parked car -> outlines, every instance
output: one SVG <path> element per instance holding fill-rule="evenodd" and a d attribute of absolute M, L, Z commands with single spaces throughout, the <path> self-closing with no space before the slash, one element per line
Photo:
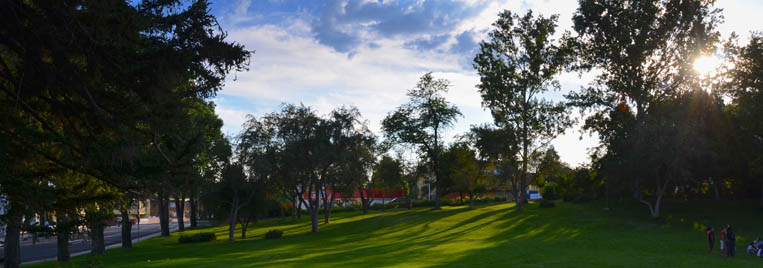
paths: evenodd
<path fill-rule="evenodd" d="M 542 197 L 539 191 L 537 190 L 528 190 L 526 194 L 527 201 L 528 200 L 529 200 L 533 201 L 542 199 Z"/>
<path fill-rule="evenodd" d="M 409 199 L 407 197 L 398 197 L 393 199 L 388 203 L 401 202 L 407 202 L 405 203 L 409 202 Z"/>

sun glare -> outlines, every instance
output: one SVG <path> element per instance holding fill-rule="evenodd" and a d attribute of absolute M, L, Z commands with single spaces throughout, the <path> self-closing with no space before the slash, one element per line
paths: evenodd
<path fill-rule="evenodd" d="M 715 74 L 722 63 L 722 61 L 719 57 L 715 56 L 708 56 L 704 55 L 697 58 L 693 63 L 693 67 L 698 74 L 702 77 L 707 77 Z"/>

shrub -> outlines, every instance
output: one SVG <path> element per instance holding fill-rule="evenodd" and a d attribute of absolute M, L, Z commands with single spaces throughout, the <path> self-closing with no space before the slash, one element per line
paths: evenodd
<path fill-rule="evenodd" d="M 486 198 L 486 202 L 506 202 L 507 200 L 507 198 L 505 197 L 495 197 L 493 198 Z"/>
<path fill-rule="evenodd" d="M 542 191 L 541 192 L 542 195 L 544 199 L 553 200 L 559 199 L 558 191 L 559 193 L 559 186 L 555 183 L 551 182 L 544 186 Z"/>
<path fill-rule="evenodd" d="M 277 239 L 282 237 L 283 233 L 283 231 L 275 229 L 268 231 L 265 235 L 265 239 Z"/>
<path fill-rule="evenodd" d="M 540 207 L 543 208 L 551 208 L 555 207 L 555 203 L 549 200 L 544 199 L 540 201 Z"/>
<path fill-rule="evenodd" d="M 355 211 L 359 209 L 359 206 L 353 205 L 345 207 L 343 207 L 335 206 L 331 208 L 331 213 L 335 213 L 350 212 Z M 325 213 L 325 209 L 324 208 L 320 208 L 318 213 L 320 214 L 324 214 Z"/>
<path fill-rule="evenodd" d="M 211 232 L 202 232 L 204 233 L 199 233 L 191 235 L 181 235 L 178 240 L 179 243 L 188 243 L 205 242 L 212 241 L 216 240 L 216 236 L 215 233 Z"/>
<path fill-rule="evenodd" d="M 430 207 L 434 206 L 434 200 L 417 200 L 419 201 L 414 201 L 413 206 L 414 207 Z"/>
<path fill-rule="evenodd" d="M 350 212 L 359 210 L 360 207 L 356 205 L 349 205 L 351 206 L 341 207 L 335 207 L 331 209 L 331 213 Z"/>
<path fill-rule="evenodd" d="M 408 202 L 400 201 L 396 202 L 393 202 L 385 204 L 385 209 L 402 208 L 406 208 L 408 204 Z"/>
<path fill-rule="evenodd" d="M 372 210 L 380 210 L 385 206 L 381 204 L 383 203 L 375 203 L 369 207 L 368 208 Z"/>
<path fill-rule="evenodd" d="M 419 200 L 413 202 L 413 207 L 433 207 L 435 204 L 435 200 Z M 454 200 L 445 199 L 441 199 L 440 202 L 441 202 L 441 206 L 456 206 L 461 205 L 457 202 L 454 202 Z M 465 203 L 468 203 L 468 200 L 465 200 Z M 408 206 L 406 202 L 404 206 Z"/>

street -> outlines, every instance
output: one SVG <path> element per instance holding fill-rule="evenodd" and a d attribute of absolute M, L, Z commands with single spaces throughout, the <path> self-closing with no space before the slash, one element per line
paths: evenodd
<path fill-rule="evenodd" d="M 41 261 L 54 260 L 57 255 L 57 242 L 55 237 L 49 238 L 41 238 L 34 244 L 30 238 L 21 242 L 21 260 L 23 264 L 32 263 Z M 160 235 L 160 225 L 156 223 L 147 224 L 133 225 L 132 232 L 133 241 L 140 240 L 140 238 L 147 238 Z M 121 227 L 111 226 L 104 229 L 104 238 L 106 247 L 112 246 L 117 246 L 121 245 Z M 79 253 L 86 253 L 90 251 L 91 247 L 90 241 L 86 241 L 78 237 L 73 237 L 69 249 L 73 257 Z M 177 231 L 177 223 L 170 223 L 171 232 Z M 206 225 L 206 222 L 199 222 L 200 226 Z M 185 226 L 191 225 L 186 222 Z"/>

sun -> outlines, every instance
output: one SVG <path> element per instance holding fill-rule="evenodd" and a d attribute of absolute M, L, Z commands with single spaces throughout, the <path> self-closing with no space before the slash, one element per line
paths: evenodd
<path fill-rule="evenodd" d="M 709 55 L 704 55 L 699 57 L 694 61 L 693 66 L 694 70 L 698 73 L 700 77 L 705 78 L 714 75 L 718 70 L 722 63 L 722 60 L 718 57 L 713 55 L 707 56 Z"/>

